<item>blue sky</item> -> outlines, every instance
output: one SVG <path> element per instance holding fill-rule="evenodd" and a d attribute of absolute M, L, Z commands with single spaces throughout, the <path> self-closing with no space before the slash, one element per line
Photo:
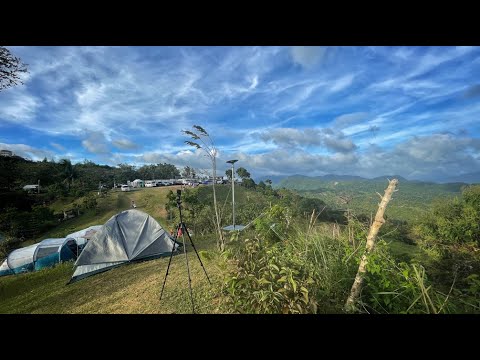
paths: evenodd
<path fill-rule="evenodd" d="M 183 143 L 189 139 L 180 132 L 195 124 L 203 126 L 213 137 L 219 150 L 219 169 L 223 173 L 228 167 L 225 161 L 234 157 L 255 176 L 303 174 L 309 175 L 348 174 L 372 177 L 388 174 L 398 174 L 410 179 L 435 180 L 480 171 L 480 47 L 8 47 L 30 68 L 24 84 L 0 92 L 0 146 L 33 160 L 70 158 L 74 163 L 89 160 L 104 164 L 130 163 L 137 165 L 168 162 L 183 167 L 208 168 L 208 161 L 201 151 L 196 151 Z"/>

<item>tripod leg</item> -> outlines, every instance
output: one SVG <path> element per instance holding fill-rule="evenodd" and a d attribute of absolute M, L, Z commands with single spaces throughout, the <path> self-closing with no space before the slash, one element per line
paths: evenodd
<path fill-rule="evenodd" d="M 174 237 L 174 242 L 170 256 L 169 262 L 167 268 L 167 270 L 165 276 L 163 285 L 161 290 L 160 299 L 161 301 L 166 282 L 168 274 L 169 274 L 169 270 L 174 252 L 176 247 L 176 242 L 179 230 L 181 225 L 179 224 L 176 229 L 176 231 Z"/>
<path fill-rule="evenodd" d="M 199 261 L 206 276 L 208 281 L 210 284 L 211 286 L 211 282 L 209 278 L 205 268 L 201 259 L 198 253 L 191 237 L 185 225 L 184 224 L 184 229 L 196 254 Z"/>
<path fill-rule="evenodd" d="M 184 251 L 187 269 L 189 285 L 191 301 L 192 301 L 192 309 L 193 313 L 195 313 L 194 306 L 193 294 L 192 292 L 191 279 L 189 266 L 187 252 L 185 239 L 184 235 L 184 231 L 186 231 L 186 228 L 184 224 L 182 222 L 180 225 L 182 228 L 182 236 L 184 247 Z"/>

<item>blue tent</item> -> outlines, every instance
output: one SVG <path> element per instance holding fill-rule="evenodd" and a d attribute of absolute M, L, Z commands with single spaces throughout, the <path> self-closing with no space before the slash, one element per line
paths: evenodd
<path fill-rule="evenodd" d="M 103 225 L 94 225 L 79 231 L 70 234 L 65 237 L 68 238 L 73 238 L 76 242 L 79 248 L 78 253 L 80 253 L 83 249 L 88 241 L 101 229 Z"/>
<path fill-rule="evenodd" d="M 17 274 L 34 270 L 34 257 L 36 250 L 40 243 L 37 243 L 32 245 L 15 250 L 10 253 L 7 258 L 7 264 L 10 270 L 15 274 Z"/>
<path fill-rule="evenodd" d="M 13 274 L 13 272 L 8 265 L 7 259 L 6 258 L 0 266 L 0 276 L 3 276 Z"/>
<path fill-rule="evenodd" d="M 23 273 L 31 271 L 35 271 L 52 266 L 60 262 L 77 259 L 78 253 L 78 248 L 76 240 L 72 238 L 50 238 L 29 246 L 17 249 L 11 252 L 0 267 L 0 276 Z"/>
<path fill-rule="evenodd" d="M 77 258 L 77 244 L 75 240 L 71 238 L 49 238 L 41 241 L 36 249 L 34 256 L 34 270 L 39 270 L 48 267 L 50 267 L 60 262 L 71 260 Z"/>

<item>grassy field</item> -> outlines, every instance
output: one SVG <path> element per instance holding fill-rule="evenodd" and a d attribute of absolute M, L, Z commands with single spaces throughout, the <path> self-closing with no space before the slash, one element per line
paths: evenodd
<path fill-rule="evenodd" d="M 180 254 L 173 258 L 162 302 L 159 297 L 168 262 L 168 257 L 144 262 L 128 264 L 82 280 L 66 286 L 74 271 L 72 262 L 61 264 L 56 267 L 35 272 L 12 276 L 0 277 L 0 313 L 191 313 L 191 306 L 186 265 L 184 255 Z M 92 225 L 103 224 L 112 216 L 131 207 L 131 200 L 136 201 L 137 209 L 152 215 L 162 226 L 166 227 L 166 215 L 165 206 L 167 193 L 171 190 L 175 192 L 178 187 L 145 188 L 129 192 L 111 192 L 104 197 L 97 199 L 98 203 L 97 209 L 89 211 L 76 218 L 62 222 L 54 229 L 40 236 L 36 241 L 50 237 L 63 237 L 70 233 Z M 227 265 L 215 249 L 216 239 L 212 236 L 193 237 L 197 248 L 213 285 L 209 284 L 193 251 L 188 246 L 193 292 L 197 313 L 227 313 L 232 311 L 225 304 L 227 299 L 222 295 L 221 286 Z M 419 255 L 417 247 L 398 241 L 388 241 L 393 254 L 411 258 Z M 238 195 L 238 208 L 247 209 L 252 196 L 259 196 L 242 188 L 236 191 L 236 200 Z M 218 195 L 222 202 L 222 207 L 229 208 L 230 194 L 227 187 L 219 187 Z M 52 205 L 58 212 L 70 204 L 66 200 Z M 246 213 L 245 222 L 251 221 L 252 213 Z"/>
<path fill-rule="evenodd" d="M 66 286 L 73 273 L 73 263 L 69 262 L 41 271 L 0 278 L 0 313 L 191 313 L 191 308 L 187 272 L 184 254 L 179 254 L 173 258 L 162 301 L 158 299 L 168 263 L 168 257 L 139 263 L 132 263 L 91 277 Z M 24 245 L 50 237 L 62 237 L 70 233 L 92 225 L 103 224 L 112 216 L 131 207 L 131 200 L 135 201 L 138 210 L 144 211 L 154 217 L 161 225 L 165 227 L 165 210 L 166 196 L 169 190 L 176 191 L 176 187 L 146 188 L 129 192 L 111 192 L 103 198 L 98 198 L 98 208 L 87 212 L 78 217 L 66 221 L 37 239 Z M 219 311 L 220 299 L 213 296 L 219 293 L 221 283 L 221 270 L 219 266 L 221 260 L 215 251 L 215 238 L 193 238 L 213 286 L 209 284 L 192 248 L 188 247 L 193 293 L 198 313 L 213 313 Z M 58 211 L 69 204 L 63 201 L 51 205 Z"/>
<path fill-rule="evenodd" d="M 129 264 L 82 280 L 66 286 L 73 272 L 73 262 L 64 263 L 52 268 L 30 273 L 0 278 L 0 313 L 192 313 L 184 254 L 180 254 L 173 258 L 163 296 L 160 302 L 159 297 L 168 262 L 168 257 L 145 262 Z M 189 255 L 193 293 L 197 313 L 211 313 L 220 312 L 220 298 L 215 297 L 221 284 L 220 270 L 217 266 L 215 257 L 210 260 L 205 251 L 201 252 L 202 260 L 213 285 L 209 284 L 193 251 Z"/>
<path fill-rule="evenodd" d="M 164 207 L 166 202 L 166 195 L 170 189 L 176 192 L 177 185 L 172 187 L 146 188 L 135 190 L 129 192 L 111 191 L 104 197 L 97 198 L 98 205 L 96 210 L 89 210 L 78 217 L 61 222 L 58 226 L 35 239 L 24 242 L 24 246 L 39 242 L 41 239 L 63 237 L 74 232 L 93 225 L 102 225 L 114 215 L 120 212 L 131 208 L 131 201 L 134 200 L 138 209 L 147 213 L 156 219 L 162 226 L 166 226 L 166 212 Z M 60 212 L 67 208 L 71 208 L 73 203 L 72 200 L 62 199 L 49 206 L 56 212 Z M 82 199 L 74 201 L 80 204 Z"/>

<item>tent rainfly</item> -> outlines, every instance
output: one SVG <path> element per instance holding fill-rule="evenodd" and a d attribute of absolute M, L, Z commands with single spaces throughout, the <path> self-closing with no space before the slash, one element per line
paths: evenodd
<path fill-rule="evenodd" d="M 138 210 L 133 209 L 124 211 L 111 217 L 86 245 L 82 252 L 75 263 L 75 271 L 69 283 L 71 283 L 129 262 L 151 259 L 170 254 L 173 246 L 178 247 L 168 233 L 162 228 L 158 222 L 149 215 Z"/>
<path fill-rule="evenodd" d="M 71 238 L 49 238 L 41 241 L 36 249 L 34 256 L 34 270 L 36 271 L 48 267 L 50 267 L 60 262 L 71 260 L 77 258 L 77 245 L 75 239 Z"/>
<path fill-rule="evenodd" d="M 94 225 L 79 231 L 75 232 L 71 234 L 67 235 L 67 238 L 71 238 L 75 239 L 80 250 L 86 245 L 87 241 L 91 239 L 96 232 L 100 230 L 103 225 Z"/>

